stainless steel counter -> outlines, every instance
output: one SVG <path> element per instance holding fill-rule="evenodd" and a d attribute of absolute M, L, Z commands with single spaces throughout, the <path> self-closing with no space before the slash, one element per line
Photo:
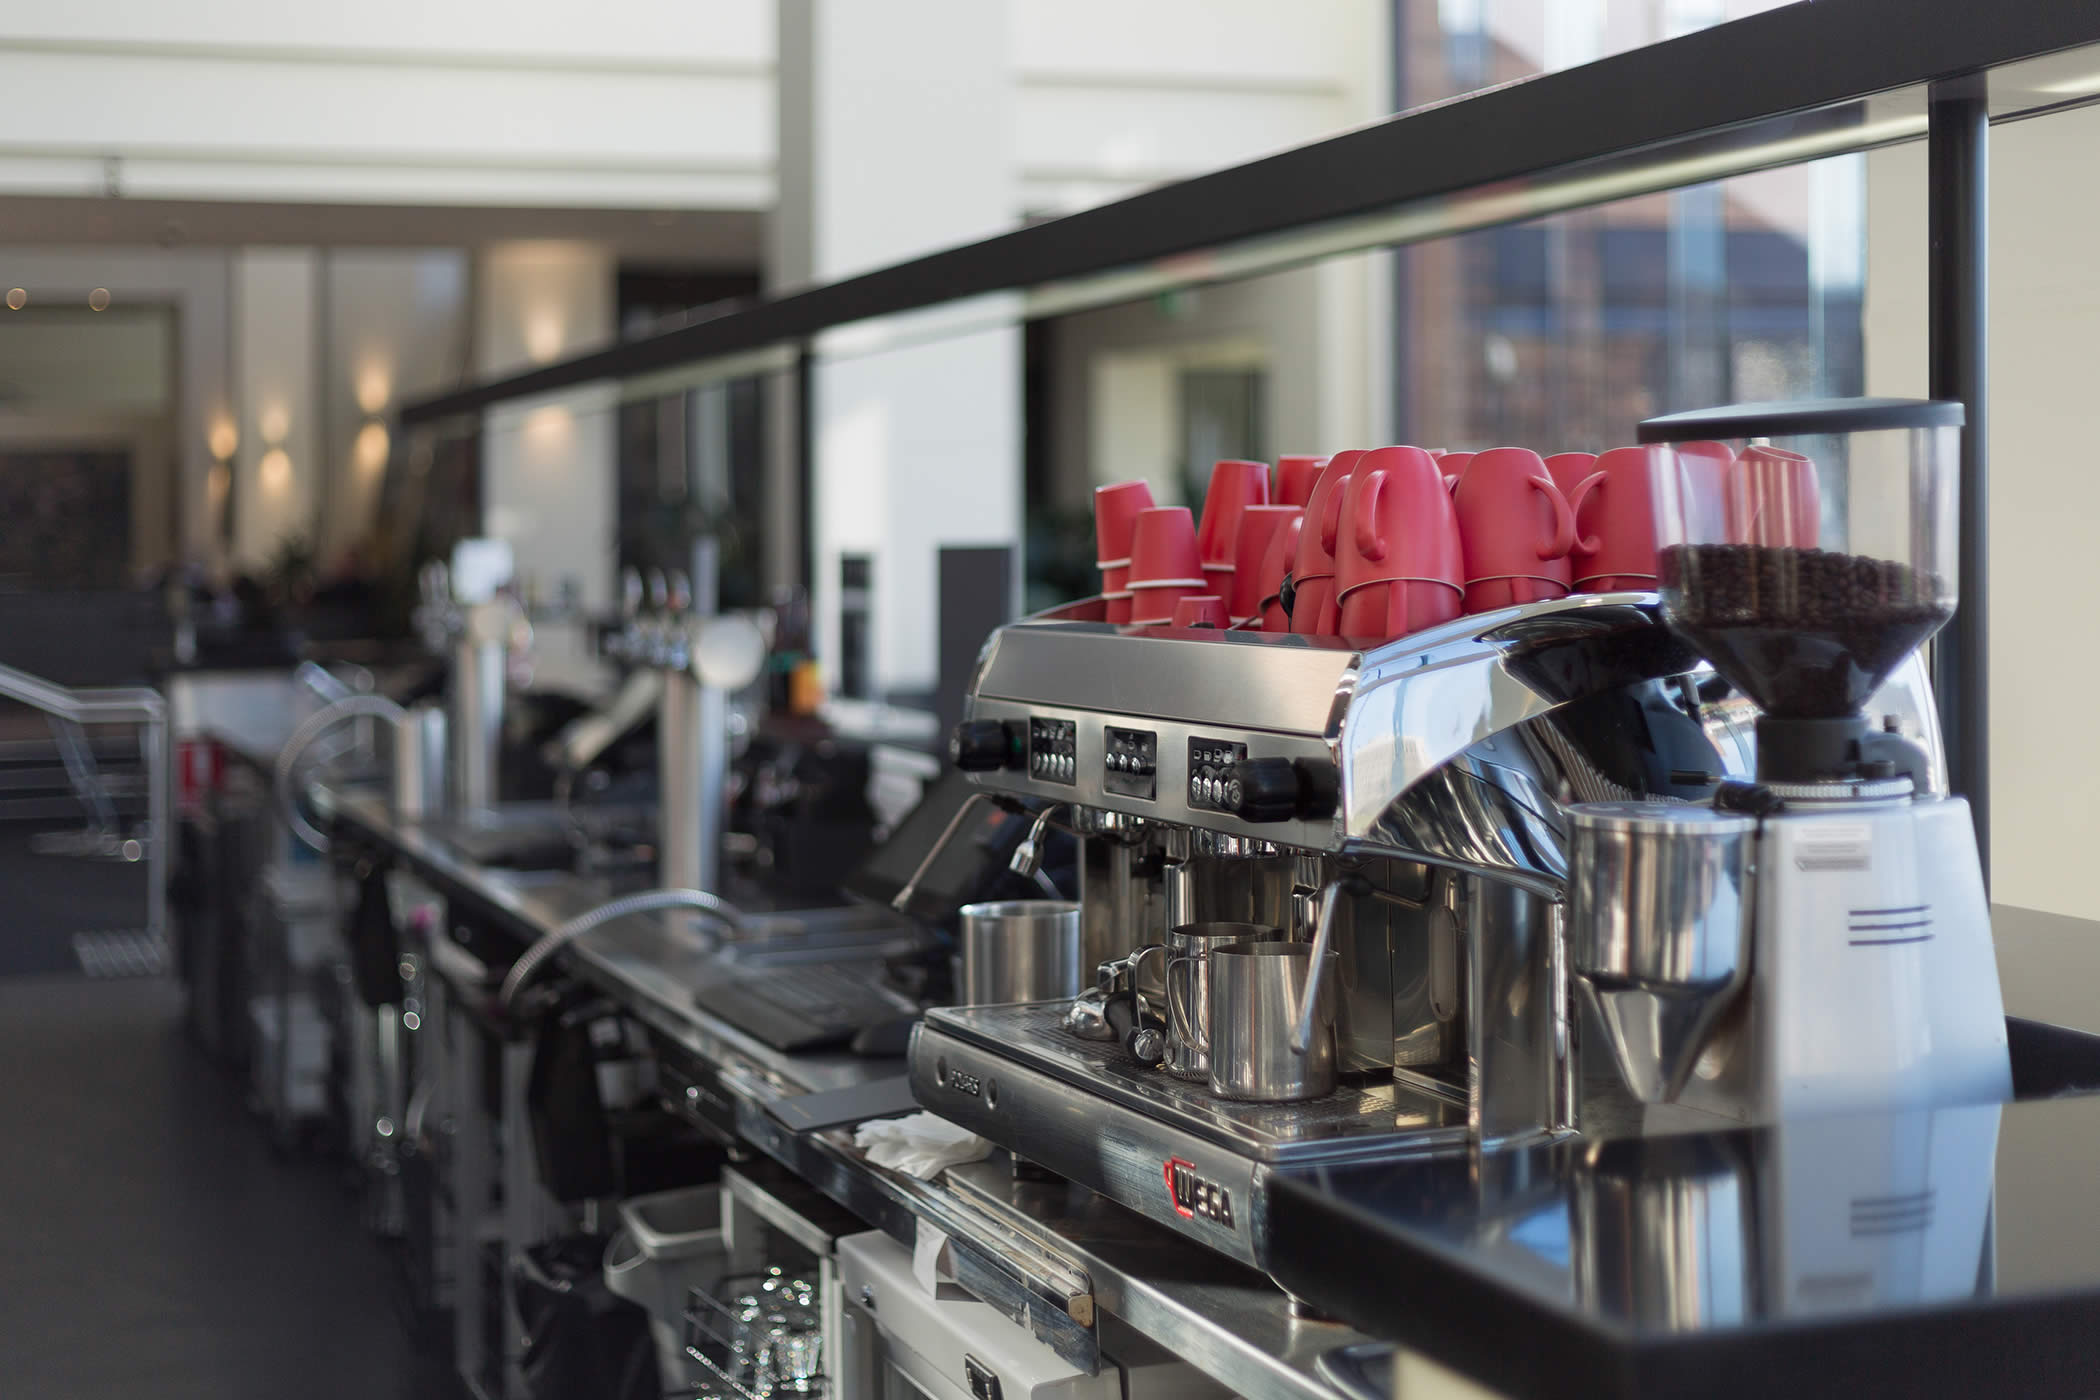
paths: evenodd
<path fill-rule="evenodd" d="M 561 955 L 567 971 L 599 988 L 650 1029 L 711 1068 L 734 1100 L 739 1136 L 908 1246 L 926 1229 L 946 1235 L 957 1280 L 1080 1366 L 1096 1365 L 1103 1315 L 1177 1354 L 1249 1400 L 1329 1400 L 1336 1393 L 1315 1370 L 1319 1355 L 1369 1339 L 1341 1324 L 1293 1318 L 1287 1297 L 1265 1278 L 1187 1242 L 1076 1186 L 1017 1180 L 1003 1156 L 949 1171 L 941 1181 L 925 1182 L 874 1166 L 853 1145 L 850 1130 L 794 1133 L 776 1115 L 781 1105 L 798 1095 L 841 1088 L 900 1074 L 900 1062 L 838 1054 L 783 1055 L 697 1008 L 691 988 L 735 964 L 735 955 L 712 950 L 676 915 L 643 915 L 615 921 L 579 938 Z M 567 875 L 493 870 L 462 857 L 445 838 L 443 825 L 395 824 L 381 795 L 351 788 L 316 785 L 314 805 L 335 828 L 379 844 L 450 899 L 529 942 L 612 895 L 606 882 Z"/>

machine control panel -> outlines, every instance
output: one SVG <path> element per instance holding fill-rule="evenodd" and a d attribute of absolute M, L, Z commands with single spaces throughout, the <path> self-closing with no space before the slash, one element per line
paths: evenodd
<path fill-rule="evenodd" d="M 1153 732 L 1107 726 L 1104 731 L 1103 779 L 1105 790 L 1110 793 L 1149 800 L 1156 798 L 1157 762 L 1157 735 Z"/>
<path fill-rule="evenodd" d="M 1032 717 L 1029 722 L 1029 772 L 1036 780 L 1075 786 L 1078 773 L 1076 723 L 1071 720 Z"/>
<path fill-rule="evenodd" d="M 1188 803 L 1191 808 L 1231 813 L 1237 811 L 1241 797 L 1237 769 L 1247 755 L 1246 744 L 1237 742 L 1193 737 L 1188 742 Z"/>

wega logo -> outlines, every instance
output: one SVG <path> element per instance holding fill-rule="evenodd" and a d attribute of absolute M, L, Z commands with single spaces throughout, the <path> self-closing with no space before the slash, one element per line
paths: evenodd
<path fill-rule="evenodd" d="M 1227 1188 L 1198 1175 L 1193 1164 L 1183 1159 L 1173 1158 L 1164 1163 L 1164 1178 L 1174 1210 L 1184 1218 L 1201 1218 L 1227 1228 L 1235 1226 L 1230 1192 Z"/>

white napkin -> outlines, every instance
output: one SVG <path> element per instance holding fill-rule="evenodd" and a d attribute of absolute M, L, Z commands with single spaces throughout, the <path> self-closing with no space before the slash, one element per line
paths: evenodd
<path fill-rule="evenodd" d="M 923 1111 L 903 1118 L 878 1120 L 862 1124 L 855 1130 L 855 1142 L 876 1165 L 908 1173 L 928 1181 L 950 1166 L 981 1160 L 991 1153 L 991 1142 L 931 1113 Z"/>

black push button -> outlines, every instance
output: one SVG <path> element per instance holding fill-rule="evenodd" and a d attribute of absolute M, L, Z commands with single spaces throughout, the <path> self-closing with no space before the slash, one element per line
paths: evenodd
<path fill-rule="evenodd" d="M 966 772 L 990 771 L 1019 766 L 1024 751 L 1018 731 L 999 720 L 971 720 L 959 723 L 951 735 L 950 756 L 956 766 Z"/>

